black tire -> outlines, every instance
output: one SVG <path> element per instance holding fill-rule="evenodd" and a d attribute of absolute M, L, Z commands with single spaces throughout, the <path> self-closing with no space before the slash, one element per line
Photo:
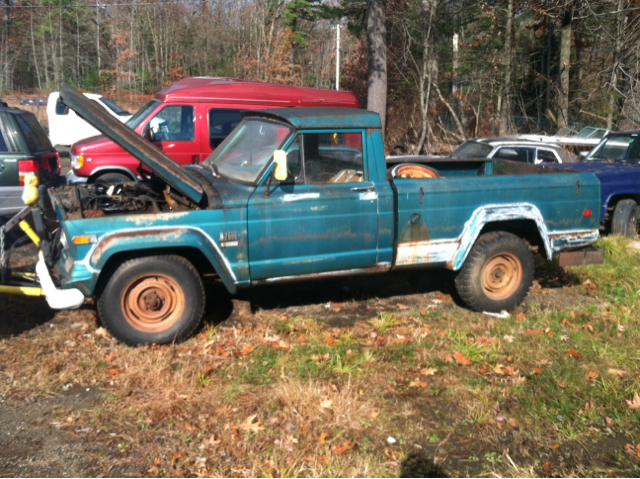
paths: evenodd
<path fill-rule="evenodd" d="M 181 341 L 190 336 L 200 324 L 204 313 L 205 301 L 205 291 L 200 275 L 191 263 L 182 257 L 174 255 L 144 257 L 127 261 L 120 265 L 111 276 L 99 297 L 97 303 L 97 310 L 104 327 L 117 339 L 129 345 L 146 344 L 164 344 Z"/>
<path fill-rule="evenodd" d="M 464 303 L 471 309 L 478 311 L 498 312 L 504 310 L 509 310 L 517 305 L 525 298 L 532 283 L 535 268 L 532 254 L 527 244 L 520 238 L 511 233 L 499 231 L 481 235 L 472 248 L 455 281 L 457 292 Z"/>
<path fill-rule="evenodd" d="M 629 199 L 618 201 L 615 207 L 612 219 L 611 234 L 618 235 L 622 235 L 632 239 L 636 239 L 638 232 L 638 207 L 636 201 Z"/>
<path fill-rule="evenodd" d="M 132 178 L 125 174 L 119 173 L 107 173 L 97 177 L 93 182 L 101 182 L 107 184 L 113 184 L 130 183 L 136 181 L 132 179 Z"/>

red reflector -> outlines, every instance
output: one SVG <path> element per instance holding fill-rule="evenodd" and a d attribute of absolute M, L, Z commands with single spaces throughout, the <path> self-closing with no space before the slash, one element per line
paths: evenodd
<path fill-rule="evenodd" d="M 587 210 L 583 211 L 583 216 L 586 217 L 591 217 L 592 215 L 592 211 L 590 210 Z"/>

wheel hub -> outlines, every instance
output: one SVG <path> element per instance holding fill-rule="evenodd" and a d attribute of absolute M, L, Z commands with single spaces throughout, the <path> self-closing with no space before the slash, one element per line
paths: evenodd
<path fill-rule="evenodd" d="M 182 289 L 173 278 L 163 275 L 147 274 L 138 277 L 131 281 L 124 292 L 121 303 L 122 311 L 126 321 L 135 328 L 141 331 L 149 333 L 164 331 L 171 327 L 182 314 L 185 306 L 185 297 Z"/>
<path fill-rule="evenodd" d="M 507 299 L 515 292 L 521 283 L 522 275 L 522 270 L 519 259 L 514 255 L 510 253 L 500 253 L 493 257 L 484 265 L 481 276 L 481 282 L 484 293 L 492 299 L 497 300 Z"/>

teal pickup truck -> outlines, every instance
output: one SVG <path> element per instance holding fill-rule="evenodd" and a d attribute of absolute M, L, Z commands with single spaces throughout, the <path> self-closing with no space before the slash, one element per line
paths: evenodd
<path fill-rule="evenodd" d="M 600 183 L 592 173 L 581 173 L 497 160 L 442 160 L 424 164 L 402 164 L 386 169 L 379 116 L 369 111 L 343 108 L 296 108 L 244 111 L 244 120 L 203 164 L 183 167 L 73 89 L 65 86 L 60 94 L 67 105 L 135 157 L 149 170 L 139 172 L 147 179 L 136 184 L 66 186 L 49 191 L 61 228 L 43 239 L 43 253 L 37 269 L 43 284 L 55 284 L 44 290 L 49 301 L 57 307 L 79 307 L 85 297 L 95 297 L 100 320 L 115 337 L 128 344 L 167 343 L 188 337 L 200 325 L 206 301 L 202 276 L 217 275 L 232 295 L 239 289 L 259 285 L 350 275 L 381 273 L 408 268 L 424 268 L 424 274 L 435 274 L 433 268 L 446 268 L 458 272 L 455 284 L 463 303 L 478 311 L 510 310 L 526 296 L 533 279 L 535 250 L 548 259 L 560 252 L 562 264 L 585 264 L 603 260 L 601 254 L 591 246 L 599 236 Z"/>

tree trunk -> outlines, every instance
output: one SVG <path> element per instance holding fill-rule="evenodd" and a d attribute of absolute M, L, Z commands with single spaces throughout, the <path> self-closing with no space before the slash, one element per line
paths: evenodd
<path fill-rule="evenodd" d="M 513 55 L 512 49 L 513 41 L 513 19 L 514 15 L 513 4 L 513 0 L 508 0 L 507 21 L 506 25 L 505 42 L 504 70 L 505 77 L 504 81 L 503 96 L 501 103 L 499 134 L 502 135 L 506 134 L 509 128 L 509 120 L 511 112 L 511 104 L 510 100 L 511 90 L 511 82 Z"/>
<path fill-rule="evenodd" d="M 617 92 L 618 84 L 618 71 L 620 67 L 620 62 L 622 50 L 622 45 L 623 25 L 625 16 L 623 11 L 625 0 L 618 0 L 617 5 L 616 31 L 615 38 L 614 53 L 612 69 L 610 81 L 610 89 L 607 122 L 607 129 L 612 130 L 614 123 L 614 116 L 617 116 L 617 104 L 616 100 L 618 96 Z"/>
<path fill-rule="evenodd" d="M 414 154 L 420 154 L 423 150 L 429 129 L 428 119 L 429 107 L 433 79 L 437 79 L 437 71 L 434 71 L 434 61 L 436 48 L 434 48 L 434 31 L 433 20 L 437 7 L 437 0 L 422 0 L 423 32 L 423 59 L 421 71 L 419 71 L 420 83 L 419 93 L 420 99 L 421 117 L 422 129 L 420 137 L 415 149 Z"/>
<path fill-rule="evenodd" d="M 367 106 L 368 110 L 378 113 L 380 116 L 383 135 L 385 130 L 387 93 L 387 59 L 386 30 L 385 23 L 386 17 L 384 0 L 368 0 L 367 9 L 368 60 L 368 85 Z"/>
<path fill-rule="evenodd" d="M 557 118 L 557 127 L 560 130 L 567 126 L 568 122 L 569 106 L 569 91 L 571 42 L 572 26 L 573 4 L 573 0 L 565 0 L 562 21 L 559 66 L 559 80 Z"/>
<path fill-rule="evenodd" d="M 640 13 L 636 11 L 629 12 L 625 20 L 623 40 L 623 48 L 620 68 L 623 74 L 621 76 L 624 81 L 621 87 L 623 94 L 621 98 L 620 118 L 618 125 L 618 130 L 635 130 L 640 128 Z"/>

